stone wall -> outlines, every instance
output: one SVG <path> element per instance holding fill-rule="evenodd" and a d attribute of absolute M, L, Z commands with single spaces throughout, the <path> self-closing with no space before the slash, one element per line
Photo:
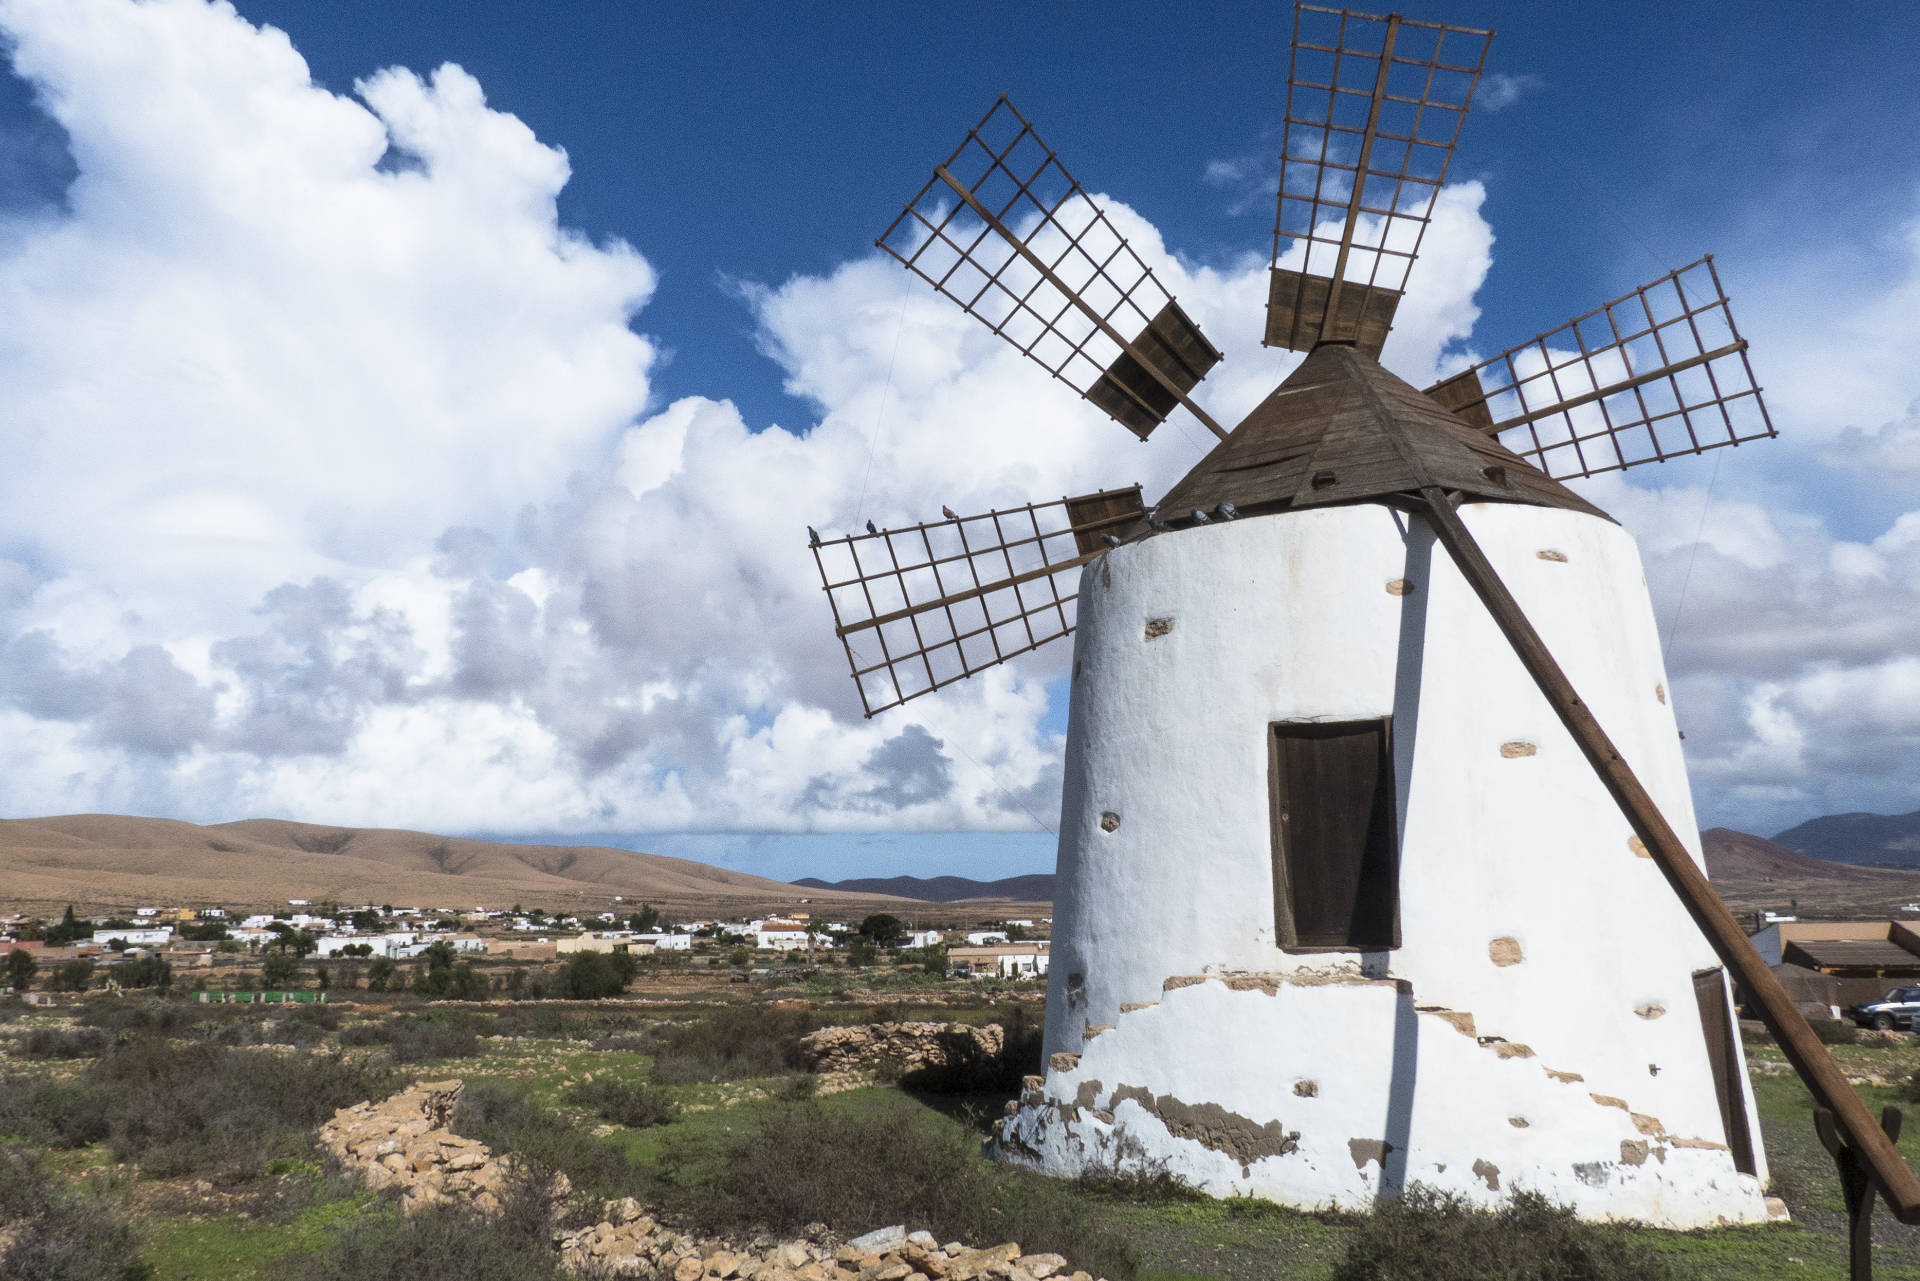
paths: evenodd
<path fill-rule="evenodd" d="M 907 1233 L 902 1225 L 884 1228 L 838 1244 L 823 1229 L 809 1237 L 793 1239 L 762 1237 L 745 1244 L 687 1236 L 657 1223 L 630 1200 L 607 1204 L 608 1219 L 593 1227 L 557 1236 L 563 1266 L 575 1275 L 665 1281 L 1067 1281 L 1096 1281 L 1088 1272 L 1068 1270 L 1066 1259 L 1056 1254 L 1023 1254 L 1017 1242 L 976 1250 L 957 1242 L 942 1244 L 928 1232 Z"/>
<path fill-rule="evenodd" d="M 958 1066 L 998 1056 L 1005 1047 L 1005 1032 L 997 1023 L 978 1026 L 956 1022 L 903 1022 L 821 1028 L 802 1039 L 801 1046 L 809 1071 L 833 1078 L 856 1078 L 884 1070 L 903 1076 L 916 1071 Z"/>
<path fill-rule="evenodd" d="M 450 1199 L 466 1200 L 483 1213 L 497 1213 L 513 1170 L 511 1157 L 494 1157 L 485 1144 L 453 1133 L 447 1126 L 464 1084 L 458 1080 L 420 1083 L 379 1103 L 364 1102 L 339 1110 L 318 1132 L 322 1147 L 374 1190 L 397 1189 L 406 1213 Z M 565 1175 L 557 1175 L 554 1196 L 566 1195 Z"/>
<path fill-rule="evenodd" d="M 556 1233 L 553 1241 L 563 1268 L 577 1276 L 652 1281 L 1097 1281 L 1086 1271 L 1073 1271 L 1059 1254 L 1023 1253 L 1017 1242 L 976 1249 L 959 1242 L 940 1243 L 929 1233 L 888 1226 L 842 1242 L 818 1224 L 798 1239 L 764 1235 L 744 1242 L 693 1236 L 656 1221 L 631 1197 L 604 1203 L 601 1221 L 589 1227 Z M 494 1156 L 484 1144 L 453 1134 L 446 1127 L 464 1084 L 459 1079 L 421 1083 L 380 1103 L 365 1102 L 341 1109 L 320 1130 L 321 1145 L 373 1188 L 397 1190 L 407 1213 L 446 1200 L 464 1200 L 483 1213 L 497 1213 L 513 1170 L 511 1156 Z M 570 1191 L 562 1174 L 550 1192 L 557 1202 Z M 998 1027 L 975 1030 L 997 1049 Z M 909 1024 L 892 1026 L 933 1029 L 965 1025 Z"/>

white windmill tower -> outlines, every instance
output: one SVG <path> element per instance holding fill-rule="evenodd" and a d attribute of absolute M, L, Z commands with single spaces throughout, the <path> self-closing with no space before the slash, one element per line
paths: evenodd
<path fill-rule="evenodd" d="M 1421 392 L 1377 363 L 1493 33 L 1298 5 L 1265 342 L 1309 354 L 1231 433 L 1189 398 L 1220 356 L 1021 115 L 1002 97 L 879 241 L 882 247 L 1142 438 L 1182 406 L 1222 441 L 1149 511 L 1135 487 L 812 543 L 868 716 L 1076 631 L 1043 1077 L 1035 1077 L 999 1129 L 999 1154 L 1059 1173 L 1112 1164 L 1169 1169 L 1216 1193 L 1249 1192 L 1292 1205 L 1359 1207 L 1419 1182 L 1483 1202 L 1534 1189 L 1589 1216 L 1685 1227 L 1762 1219 L 1765 1166 L 1722 966 L 1730 967 L 1830 1116 L 1835 1144 L 1906 1217 L 1920 1218 L 1920 1189 L 1706 882 L 1654 621 L 1633 540 L 1562 481 L 1773 435 L 1711 259 L 1704 259 Z"/>

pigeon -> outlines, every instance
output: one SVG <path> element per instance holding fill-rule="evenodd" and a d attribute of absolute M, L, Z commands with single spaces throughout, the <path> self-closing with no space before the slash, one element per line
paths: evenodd
<path fill-rule="evenodd" d="M 1202 510 L 1198 508 L 1193 508 L 1190 513 L 1191 518 L 1195 524 L 1201 524 L 1210 523 L 1210 517 Z"/>
<path fill-rule="evenodd" d="M 879 532 L 872 520 L 867 520 L 865 527 L 869 534 L 877 535 Z"/>
<path fill-rule="evenodd" d="M 943 515 L 946 519 L 956 521 L 959 519 L 956 513 L 950 507 L 943 505 L 942 510 Z"/>
<path fill-rule="evenodd" d="M 1113 534 L 1110 533 L 1102 535 L 1108 547 L 1117 547 L 1121 545 L 1121 539 Z"/>
<path fill-rule="evenodd" d="M 817 547 L 821 544 L 821 539 L 819 534 L 810 524 L 807 528 L 810 540 L 810 546 Z"/>
<path fill-rule="evenodd" d="M 1216 512 L 1222 519 L 1233 520 L 1239 518 L 1239 512 L 1232 502 L 1223 502 L 1216 507 Z"/>

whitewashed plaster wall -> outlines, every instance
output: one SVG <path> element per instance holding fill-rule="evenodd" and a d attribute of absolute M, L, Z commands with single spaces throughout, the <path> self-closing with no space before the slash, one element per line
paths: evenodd
<path fill-rule="evenodd" d="M 1003 1127 L 1003 1154 L 1066 1173 L 1094 1159 L 1160 1162 L 1215 1192 L 1253 1192 L 1298 1206 L 1362 1206 L 1415 1180 L 1491 1201 L 1530 1187 L 1595 1218 L 1620 1217 L 1679 1227 L 1764 1218 L 1760 1178 L 1736 1173 L 1723 1134 L 1691 977 L 1719 963 L 1468 585 L 1418 520 L 1378 505 L 1360 505 L 1245 519 L 1162 534 L 1112 550 L 1082 571 L 1043 1085 Z M 1509 504 L 1468 504 L 1461 514 L 1574 683 L 1699 861 L 1695 821 L 1651 609 L 1634 543 L 1617 525 L 1573 512 Z M 1399 950 L 1362 954 L 1287 954 L 1277 947 L 1267 786 L 1269 722 L 1392 717 L 1401 842 Z"/>

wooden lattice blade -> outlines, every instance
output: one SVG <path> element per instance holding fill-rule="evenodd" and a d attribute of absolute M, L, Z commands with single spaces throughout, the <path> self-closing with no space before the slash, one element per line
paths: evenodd
<path fill-rule="evenodd" d="M 1442 186 L 1492 38 L 1492 31 L 1296 4 L 1265 344 L 1306 351 L 1322 341 L 1350 342 L 1377 356 Z M 1298 261 L 1281 267 L 1283 249 L 1299 251 Z"/>
<path fill-rule="evenodd" d="M 1222 357 L 1109 219 L 1003 95 L 875 244 L 1143 439 L 1178 405 L 1184 405 L 1220 436 L 1226 434 L 1187 395 Z"/>
<path fill-rule="evenodd" d="M 1557 480 L 1594 475 L 1775 435 L 1723 288 L 1709 255 L 1538 337 L 1426 388 L 1427 394 Z"/>
<path fill-rule="evenodd" d="M 1144 509 L 1138 485 L 1004 510 L 812 542 L 816 561 L 865 711 L 868 717 L 1069 634 L 1075 625 L 1076 581 L 1071 575 L 1143 519 Z"/>

